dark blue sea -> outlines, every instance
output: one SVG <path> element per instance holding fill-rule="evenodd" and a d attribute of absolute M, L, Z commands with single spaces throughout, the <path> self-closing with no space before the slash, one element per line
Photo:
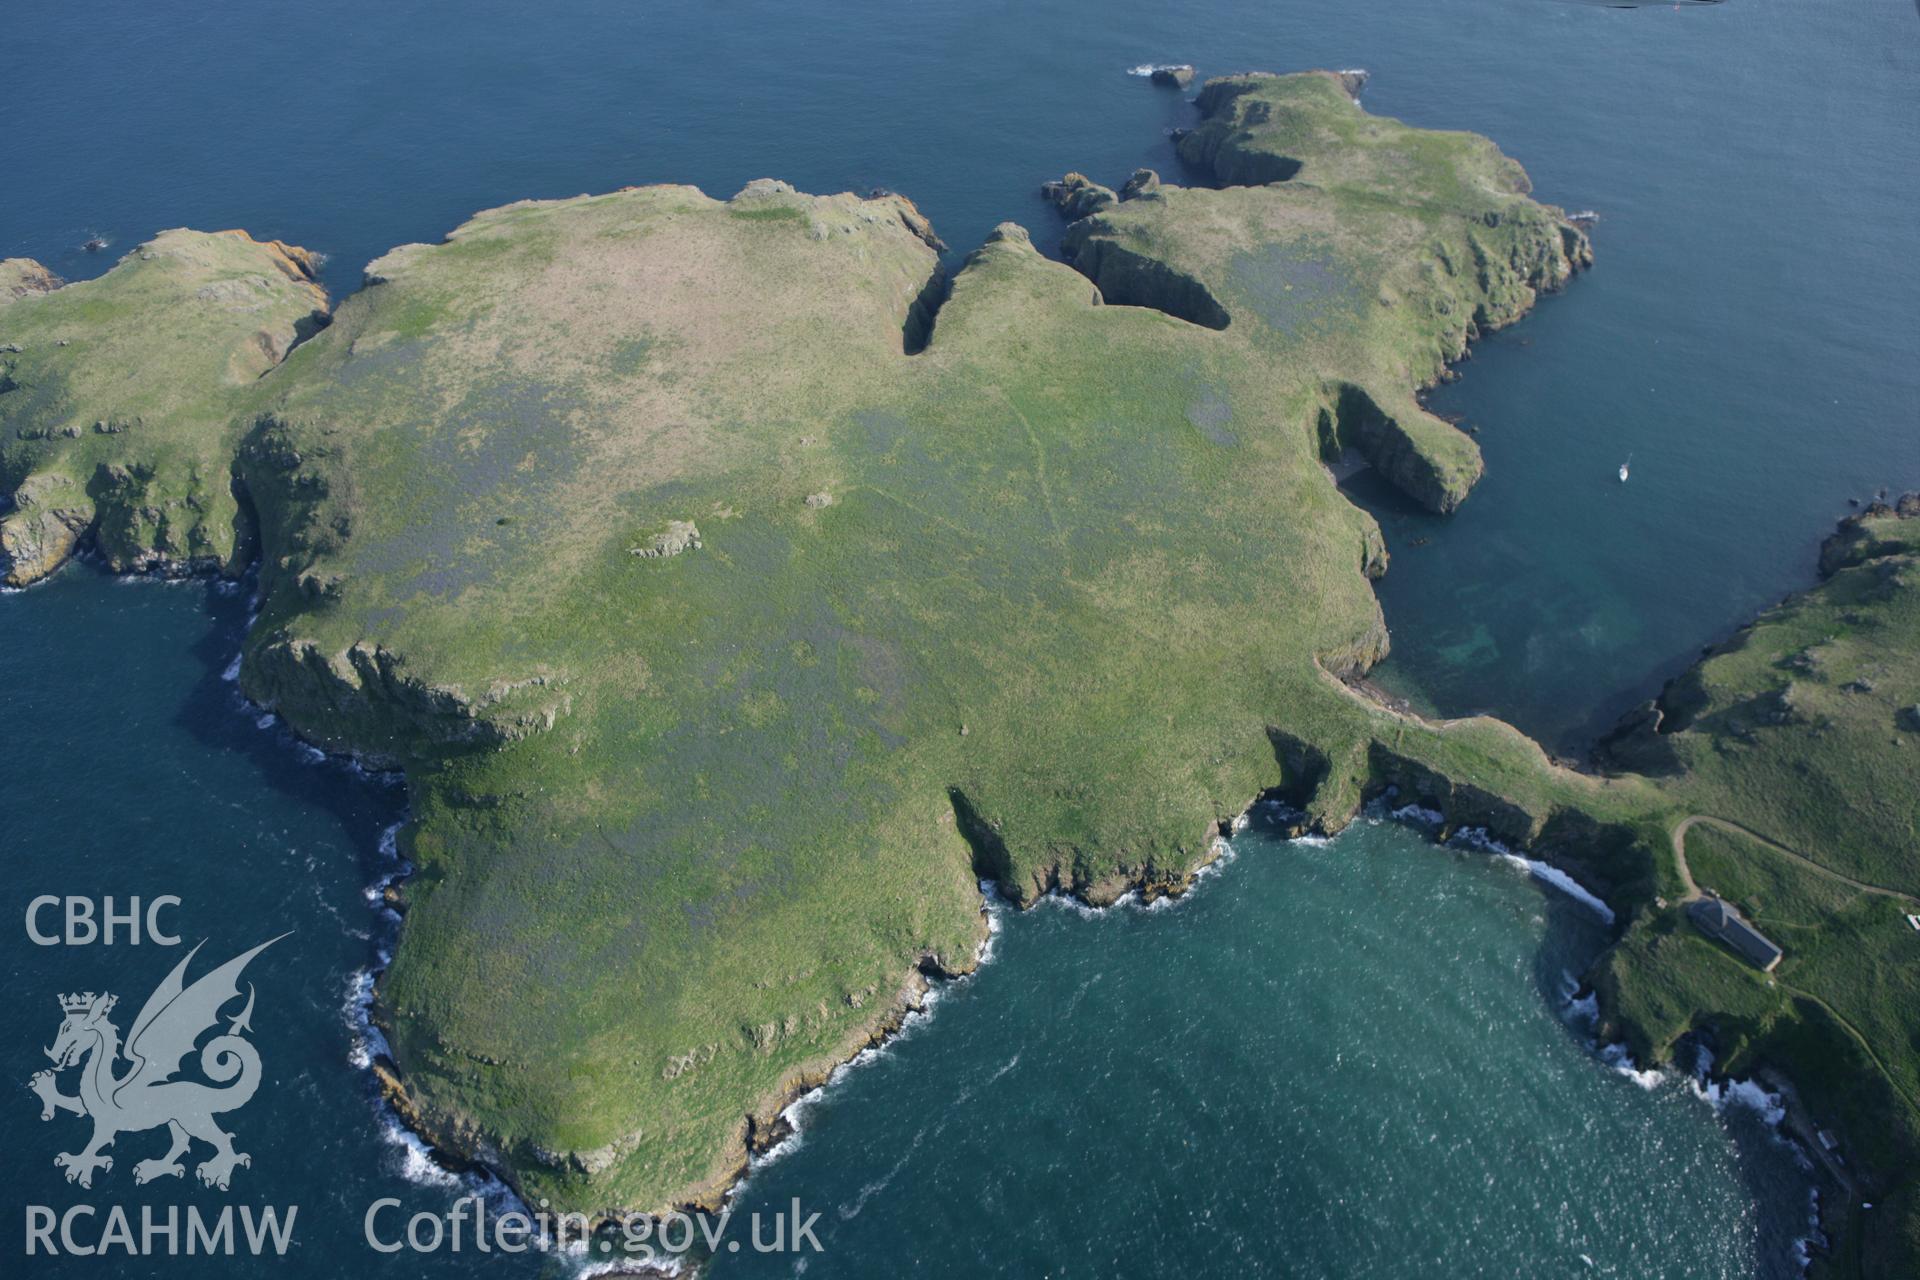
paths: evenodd
<path fill-rule="evenodd" d="M 1397 650 L 1379 677 L 1437 712 L 1494 711 L 1569 754 L 1753 610 L 1812 580 L 1817 542 L 1852 499 L 1920 484 L 1920 14 L 1912 0 L 1618 6 L 1537 0 L 915 3 L 293 4 L 207 0 L 192 7 L 15 5 L 0 22 L 0 250 L 84 278 L 163 227 L 240 227 L 322 251 L 336 296 L 391 245 L 437 238 L 480 207 L 655 181 L 693 182 L 721 196 L 762 175 L 819 191 L 887 187 L 912 196 L 959 255 L 1005 218 L 1058 237 L 1037 185 L 1072 168 L 1112 183 L 1143 163 L 1177 173 L 1166 136 L 1193 108 L 1128 70 L 1170 60 L 1222 71 L 1366 67 L 1368 110 L 1488 134 L 1527 166 L 1542 199 L 1596 212 L 1597 267 L 1519 326 L 1484 341 L 1434 406 L 1478 426 L 1488 477 L 1457 516 L 1439 522 L 1358 481 L 1395 554 L 1381 591 Z M 716 1276 L 1780 1276 L 1796 1274 L 1810 1186 L 1754 1093 L 1704 1099 L 1688 1080 L 1633 1074 L 1596 1054 L 1572 981 L 1606 939 L 1599 917 L 1502 858 L 1435 847 L 1401 824 L 1365 823 L 1327 845 L 1243 832 L 1229 864 L 1173 908 L 1002 913 L 991 962 L 799 1110 L 800 1139 L 750 1178 L 735 1217 L 804 1207 L 822 1252 L 721 1252 Z M 404 815 L 404 790 L 313 754 L 241 704 L 225 676 L 246 622 L 246 591 L 117 582 L 81 565 L 0 602 L 0 1078 L 19 1082 L 0 1112 L 0 1276 L 573 1276 L 607 1261 L 590 1255 L 375 1252 L 362 1232 L 368 1206 L 390 1197 L 383 1232 L 473 1191 L 406 1143 L 374 1098 L 355 1003 L 388 938 L 367 890 L 392 869 L 381 840 Z M 214 962 L 291 929 L 248 968 L 265 1083 L 230 1125 L 252 1158 L 226 1194 L 187 1178 L 132 1184 L 158 1133 L 124 1139 L 123 1164 L 83 1191 L 52 1164 L 83 1132 L 72 1115 L 45 1122 L 27 1085 L 59 1027 L 61 993 L 114 991 L 128 1020 L 180 949 L 35 945 L 23 921 L 39 894 L 182 899 L 161 918 Z M 297 1206 L 284 1259 L 25 1255 L 34 1208 L 71 1216 L 79 1243 L 98 1243 L 113 1205 L 131 1214 Z"/>

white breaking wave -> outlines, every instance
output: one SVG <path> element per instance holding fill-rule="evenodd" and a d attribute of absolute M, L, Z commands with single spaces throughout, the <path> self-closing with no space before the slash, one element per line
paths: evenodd
<path fill-rule="evenodd" d="M 1804 1149 L 1785 1130 L 1787 1107 L 1783 1096 L 1772 1092 L 1754 1080 L 1713 1081 L 1706 1077 L 1712 1063 L 1712 1055 L 1701 1048 L 1696 1075 L 1688 1080 L 1691 1091 L 1723 1115 L 1731 1108 L 1743 1108 L 1754 1112 L 1768 1130 L 1773 1140 L 1791 1152 L 1799 1168 L 1810 1175 L 1815 1169 Z M 1794 1238 L 1791 1246 L 1798 1273 L 1804 1277 L 1809 1271 L 1814 1246 L 1826 1247 L 1827 1240 L 1820 1226 L 1819 1192 L 1817 1186 L 1808 1186 L 1808 1213 L 1805 1233 Z"/>
<path fill-rule="evenodd" d="M 371 968 L 362 968 L 350 975 L 343 1011 L 344 1019 L 351 1034 L 348 1062 L 357 1069 L 369 1069 L 376 1058 L 388 1055 L 390 1047 L 384 1035 L 370 1020 L 376 971 Z"/>
<path fill-rule="evenodd" d="M 378 877 L 363 889 L 363 895 L 371 907 L 384 913 L 396 922 L 400 913 L 386 901 L 386 891 L 412 874 L 412 864 L 400 857 L 397 846 L 398 835 L 409 819 L 403 818 L 383 829 L 377 847 L 382 858 L 392 865 L 392 870 Z"/>
<path fill-rule="evenodd" d="M 1754 1112 L 1769 1131 L 1773 1141 L 1791 1151 L 1798 1166 L 1810 1175 L 1814 1165 L 1799 1143 L 1785 1132 L 1787 1109 L 1784 1096 L 1771 1092 L 1755 1080 L 1714 1081 L 1708 1078 L 1714 1061 L 1713 1056 L 1703 1045 L 1696 1048 L 1695 1074 L 1687 1081 L 1691 1092 L 1723 1115 L 1731 1108 L 1743 1108 Z M 1798 1273 L 1803 1276 L 1810 1270 L 1813 1247 L 1825 1247 L 1828 1242 L 1820 1227 L 1819 1190 L 1815 1185 L 1808 1188 L 1808 1215 L 1805 1233 L 1793 1239 L 1791 1246 Z"/>
<path fill-rule="evenodd" d="M 1590 1028 L 1598 1025 L 1599 1016 L 1597 992 L 1590 991 L 1583 997 L 1579 995 L 1581 982 L 1569 971 L 1562 971 L 1560 995 L 1563 1020 L 1569 1023 L 1584 1025 Z"/>
<path fill-rule="evenodd" d="M 423 1186 L 447 1189 L 462 1187 L 463 1180 L 434 1161 L 426 1144 L 404 1126 L 392 1114 L 382 1114 L 380 1132 L 383 1139 L 397 1150 L 397 1171 L 410 1182 Z"/>
<path fill-rule="evenodd" d="M 1137 77 L 1150 77 L 1156 70 L 1171 70 L 1176 67 L 1188 64 L 1156 64 L 1144 63 L 1128 68 L 1126 75 Z"/>
<path fill-rule="evenodd" d="M 1813 1247 L 1828 1248 L 1830 1243 L 1820 1226 L 1820 1195 L 1818 1186 L 1808 1186 L 1809 1213 L 1807 1233 L 1793 1240 L 1793 1253 L 1800 1275 L 1805 1276 L 1810 1269 Z"/>
<path fill-rule="evenodd" d="M 1716 1111 L 1723 1112 L 1733 1107 L 1743 1107 L 1756 1112 L 1768 1127 L 1777 1129 L 1786 1117 L 1784 1099 L 1753 1080 L 1738 1080 L 1716 1081 L 1695 1077 L 1689 1083 L 1697 1096 L 1710 1103 Z"/>
<path fill-rule="evenodd" d="M 647 1272 L 635 1273 L 632 1260 L 585 1261 L 578 1257 L 568 1258 L 573 1264 L 571 1274 L 578 1280 L 593 1280 L 605 1276 L 627 1276 L 658 1273 L 676 1277 L 684 1273 L 683 1259 L 678 1255 L 657 1254 L 647 1262 Z M 804 1270 L 806 1259 L 802 1256 L 796 1268 L 796 1274 Z M 584 1246 L 578 1250 L 569 1248 L 568 1253 L 577 1255 L 583 1252 Z"/>
<path fill-rule="evenodd" d="M 1094 906 L 1063 890 L 1052 890 L 1040 897 L 1036 904 L 1069 911 L 1083 919 L 1095 920 L 1123 910 L 1137 910 L 1156 913 L 1172 910 L 1193 897 L 1202 883 L 1216 876 L 1237 858 L 1238 850 L 1230 840 L 1216 836 L 1210 849 L 1212 856 L 1207 862 L 1194 869 L 1186 886 L 1179 893 L 1161 893 L 1148 900 L 1139 888 L 1131 888 L 1106 906 Z M 1233 826 L 1238 831 L 1245 826 L 1245 814 Z"/>
<path fill-rule="evenodd" d="M 1599 1052 L 1600 1059 L 1613 1070 L 1645 1090 L 1653 1090 L 1666 1080 L 1666 1075 L 1658 1069 L 1640 1069 L 1629 1054 L 1624 1044 L 1614 1043 L 1603 1046 Z"/>
<path fill-rule="evenodd" d="M 1558 889 L 1591 909 L 1609 925 L 1615 924 L 1616 916 L 1611 907 L 1565 872 L 1544 862 L 1527 858 L 1515 852 L 1504 843 L 1490 836 L 1484 828 L 1467 828 L 1455 833 L 1452 843 L 1479 849 L 1493 854 L 1509 864 L 1526 871 L 1535 878 Z"/>
<path fill-rule="evenodd" d="M 1084 919 L 1091 920 L 1100 919 L 1110 912 L 1127 906 L 1131 900 L 1137 900 L 1139 894 L 1134 890 L 1128 891 L 1106 907 L 1093 906 L 1070 894 L 1060 890 L 1053 890 L 1041 896 L 1036 905 L 1068 911 Z"/>
<path fill-rule="evenodd" d="M 242 654 L 237 652 L 231 661 L 223 670 L 220 678 L 227 683 L 236 683 L 239 677 L 242 661 Z"/>
<path fill-rule="evenodd" d="M 1564 893 L 1588 907 L 1610 925 L 1616 922 L 1615 912 L 1601 899 L 1592 893 L 1564 871 L 1543 862 L 1521 858 L 1522 862 L 1532 876 L 1559 889 Z"/>
<path fill-rule="evenodd" d="M 983 880 L 978 883 L 983 901 L 982 909 L 986 917 L 987 936 L 978 944 L 975 954 L 976 967 L 985 965 L 993 959 L 1003 926 L 1007 905 L 994 882 Z"/>
<path fill-rule="evenodd" d="M 1186 888 L 1179 894 L 1163 894 L 1149 902 L 1142 900 L 1138 894 L 1129 895 L 1132 899 L 1131 905 L 1148 911 L 1157 912 L 1171 910 L 1193 898 L 1204 882 L 1218 875 L 1237 859 L 1238 849 L 1228 840 L 1216 837 L 1211 848 L 1212 860 L 1195 869 Z M 1235 827 L 1236 832 L 1244 827 L 1246 817 L 1244 813 Z"/>
<path fill-rule="evenodd" d="M 1445 825 L 1445 816 L 1437 810 L 1414 803 L 1410 803 L 1391 811 L 1390 816 L 1397 821 L 1406 822 L 1430 828 L 1439 828 Z"/>

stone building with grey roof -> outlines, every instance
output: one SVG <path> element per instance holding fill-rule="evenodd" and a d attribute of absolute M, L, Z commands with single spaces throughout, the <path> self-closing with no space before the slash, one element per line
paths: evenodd
<path fill-rule="evenodd" d="M 1705 934 L 1722 942 L 1760 969 L 1769 972 L 1777 965 L 1783 954 L 1782 949 L 1762 934 L 1733 907 L 1717 896 L 1708 895 L 1689 905 L 1688 912 L 1695 925 Z"/>

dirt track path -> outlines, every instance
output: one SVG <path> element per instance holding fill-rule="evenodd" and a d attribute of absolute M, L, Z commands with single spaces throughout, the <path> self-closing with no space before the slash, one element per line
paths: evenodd
<path fill-rule="evenodd" d="M 1686 888 L 1687 902 L 1701 897 L 1702 893 L 1693 879 L 1685 857 L 1684 846 L 1686 834 L 1694 825 L 1702 823 L 1744 836 L 1816 874 L 1864 893 L 1890 897 L 1920 909 L 1920 900 L 1902 892 L 1856 880 L 1813 861 L 1797 851 L 1734 822 L 1709 815 L 1700 814 L 1686 817 L 1674 827 L 1671 838 L 1677 869 Z M 1771 979 L 1787 992 L 1818 1005 L 1850 1036 L 1887 1082 L 1894 1093 L 1916 1116 L 1920 1116 L 1920 1106 L 1876 1052 L 1869 1038 L 1828 1002 L 1812 992 L 1776 978 Z"/>
<path fill-rule="evenodd" d="M 1682 819 L 1672 830 L 1671 841 L 1677 869 L 1686 890 L 1686 900 L 1690 901 L 1702 896 L 1687 864 L 1684 847 L 1686 834 L 1696 824 L 1704 824 L 1746 837 L 1818 875 L 1865 893 L 1891 897 L 1920 910 L 1920 900 L 1901 891 L 1857 880 L 1829 868 L 1793 849 L 1735 822 L 1710 815 L 1696 814 Z"/>

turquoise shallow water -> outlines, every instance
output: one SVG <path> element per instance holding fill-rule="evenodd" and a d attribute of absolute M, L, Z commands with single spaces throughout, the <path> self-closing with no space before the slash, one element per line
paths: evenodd
<path fill-rule="evenodd" d="M 82 277 L 160 227 L 240 225 L 324 250 L 336 292 L 391 244 L 438 237 L 473 209 L 513 199 L 676 179 L 723 194 L 762 174 L 821 190 L 886 186 L 912 195 L 961 254 L 1004 217 L 1055 230 L 1034 188 L 1071 167 L 1112 182 L 1142 162 L 1176 172 L 1165 136 L 1191 109 L 1124 70 L 1171 58 L 1227 69 L 1366 66 L 1371 110 L 1488 133 L 1527 164 L 1544 199 L 1600 211 L 1598 268 L 1519 327 L 1486 343 L 1435 405 L 1480 426 L 1489 477 L 1451 522 L 1413 514 L 1359 482 L 1396 555 L 1381 592 L 1398 651 L 1381 678 L 1445 711 L 1499 711 L 1567 750 L 1754 607 L 1810 579 L 1815 542 L 1850 496 L 1920 482 L 1920 259 L 1909 248 L 1920 193 L 1920 16 L 1908 0 L 1619 9 L 1535 0 L 1387 0 L 1340 6 L 1226 0 L 1190 7 L 984 3 L 680 6 L 599 0 L 439 11 L 363 3 L 214 3 L 183 13 L 116 4 L 10 13 L 0 48 L 0 248 Z M 1786 1266 L 1806 1191 L 1748 1111 L 1719 1116 L 1678 1085 L 1646 1092 L 1599 1063 L 1561 1016 L 1562 980 L 1597 943 L 1586 917 L 1499 864 L 1435 851 L 1399 829 L 1364 827 L 1323 850 L 1244 838 L 1239 860 L 1178 909 L 1083 918 L 1055 907 L 1005 922 L 996 959 L 901 1042 L 810 1106 L 800 1148 L 755 1176 L 741 1210 L 805 1200 L 830 1248 L 808 1274 L 1096 1273 L 1773 1275 Z M 26 1093 L 0 1109 L 0 1230 L 16 1233 L 24 1204 L 300 1204 L 292 1275 L 552 1272 L 554 1261 L 372 1255 L 358 1217 L 378 1195 L 440 1209 L 458 1192 L 382 1132 L 347 1012 L 352 984 L 380 959 L 380 922 L 365 900 L 402 797 L 256 726 L 224 683 L 245 603 L 198 587 L 122 586 L 76 571 L 0 605 L 1 838 L 11 919 L 36 892 L 180 894 L 182 931 L 228 953 L 292 928 L 255 966 L 266 1090 L 232 1125 L 256 1158 L 228 1198 L 190 1184 L 132 1188 L 125 1165 L 92 1194 L 61 1182 L 50 1157 L 78 1140 L 71 1117 L 44 1126 Z M 58 990 L 112 987 L 133 1007 L 172 959 L 155 949 L 41 949 L 0 928 L 7 1077 L 25 1081 L 54 1033 Z M 25 1274 L 258 1274 L 251 1262 L 35 1260 Z M 771 1260 L 729 1255 L 719 1274 L 758 1272 Z M 106 256 L 74 248 L 92 232 L 116 242 Z"/>

